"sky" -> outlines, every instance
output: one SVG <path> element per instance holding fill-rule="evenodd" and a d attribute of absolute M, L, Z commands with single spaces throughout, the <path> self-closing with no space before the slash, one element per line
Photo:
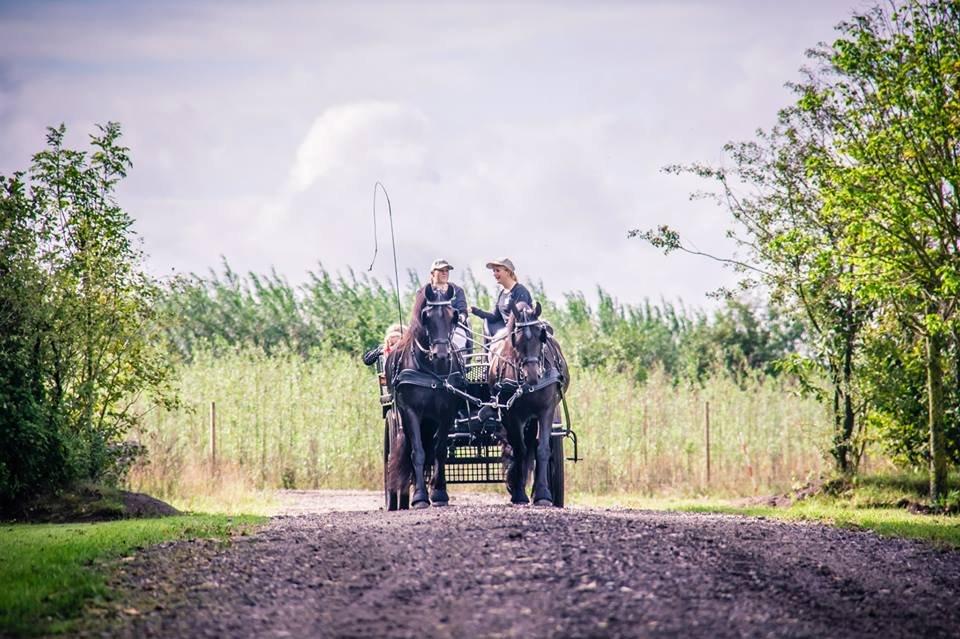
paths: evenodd
<path fill-rule="evenodd" d="M 119 204 L 133 216 L 152 274 L 206 273 L 225 257 L 236 272 L 276 270 L 295 284 L 321 264 L 330 271 L 365 273 L 374 254 L 373 193 L 379 179 L 392 201 L 401 283 L 409 267 L 426 277 L 431 260 L 441 256 L 454 264 L 453 282 L 468 268 L 492 285 L 486 261 L 510 256 L 522 281 L 542 282 L 551 296 L 580 289 L 591 297 L 599 284 L 624 303 L 663 299 L 710 308 L 709 291 L 736 283 L 736 274 L 700 257 L 664 254 L 626 232 L 669 224 L 696 248 L 723 256 L 737 253 L 725 233 L 732 223 L 725 210 L 688 196 L 707 185 L 689 176 L 666 175 L 663 166 L 694 162 L 725 163 L 722 146 L 773 124 L 777 110 L 791 101 L 784 83 L 799 79 L 806 49 L 835 37 L 834 25 L 868 5 L 858 0 L 750 0 L 514 3 L 378 2 L 8 2 L 0 0 L 0 175 L 28 167 L 32 154 L 43 148 L 46 126 L 66 123 L 68 144 L 83 148 L 98 122 L 120 121 L 135 166 L 118 190 Z M 387 210 L 381 196 L 377 206 L 380 251 L 372 274 L 383 281 L 394 279 Z"/>

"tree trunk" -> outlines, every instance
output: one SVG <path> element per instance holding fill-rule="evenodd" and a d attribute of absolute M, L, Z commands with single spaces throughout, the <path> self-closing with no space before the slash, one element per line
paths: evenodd
<path fill-rule="evenodd" d="M 943 368 L 941 359 L 943 346 L 943 336 L 936 332 L 932 332 L 926 338 L 927 352 L 928 418 L 930 454 L 930 498 L 934 501 L 939 500 L 946 492 L 947 465 L 946 461 L 944 411 L 943 376 Z"/>
<path fill-rule="evenodd" d="M 855 420 L 853 406 L 853 399 L 848 387 L 848 389 L 844 396 L 843 432 L 845 449 L 846 464 L 849 470 L 856 474 L 859 463 L 859 457 L 856 453 L 856 448 L 852 439 L 853 434 L 855 427 Z M 852 469 L 850 457 L 851 451 L 853 454 Z"/>
<path fill-rule="evenodd" d="M 851 451 L 855 450 L 852 438 L 855 426 L 852 389 L 853 385 L 853 357 L 854 345 L 852 323 L 852 310 L 849 309 L 844 326 L 845 333 L 843 371 L 843 402 L 844 406 L 843 419 L 843 432 L 845 450 L 846 464 L 849 469 L 850 463 L 849 457 Z M 859 460 L 857 457 L 854 463 L 853 472 L 856 472 Z M 848 309 L 852 304 L 852 299 L 848 298 Z"/>
<path fill-rule="evenodd" d="M 848 471 L 848 440 L 843 436 L 844 428 L 844 416 L 841 407 L 841 398 L 843 394 L 841 388 L 841 381 L 835 378 L 833 383 L 834 389 L 833 414 L 834 420 L 834 433 L 832 454 L 835 459 L 837 465 L 837 469 L 845 475 Z"/>
<path fill-rule="evenodd" d="M 954 364 L 954 392 L 951 405 L 953 417 L 955 421 L 954 427 L 960 426 L 955 420 L 960 420 L 960 327 L 956 327 L 953 332 L 953 340 L 952 349 Z M 956 428 L 951 432 L 956 432 Z"/>

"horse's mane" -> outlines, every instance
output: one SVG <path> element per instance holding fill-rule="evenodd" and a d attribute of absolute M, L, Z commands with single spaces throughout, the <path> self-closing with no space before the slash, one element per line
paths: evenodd
<path fill-rule="evenodd" d="M 516 352 L 513 346 L 512 341 L 509 337 L 505 337 L 502 341 L 502 345 L 499 352 L 499 356 L 504 359 L 512 359 Z M 508 336 L 515 330 L 516 318 L 516 313 L 510 313 L 505 325 L 505 335 Z"/>
<path fill-rule="evenodd" d="M 403 331 L 403 333 L 394 350 L 400 351 L 404 350 L 410 343 L 413 339 L 423 331 L 423 327 L 420 318 L 426 302 L 424 289 L 420 289 L 416 294 L 408 326 Z"/>
<path fill-rule="evenodd" d="M 490 357 L 489 380 L 491 384 L 507 377 L 513 366 L 512 363 L 516 357 L 516 353 L 511 340 L 508 336 L 514 331 L 516 320 L 516 313 L 510 313 L 505 325 L 504 334 L 504 338 L 497 344 L 491 344 Z"/>

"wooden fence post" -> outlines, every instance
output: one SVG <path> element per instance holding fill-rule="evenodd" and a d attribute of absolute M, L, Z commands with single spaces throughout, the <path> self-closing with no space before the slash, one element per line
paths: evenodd
<path fill-rule="evenodd" d="M 215 475 L 217 467 L 216 456 L 216 406 L 215 401 L 210 401 L 210 430 L 211 452 L 211 470 Z"/>
<path fill-rule="evenodd" d="M 708 487 L 711 480 L 711 469 L 710 436 L 710 408 L 709 401 L 705 401 L 705 444 L 706 478 L 706 483 Z"/>
<path fill-rule="evenodd" d="M 648 404 L 645 400 L 643 412 L 642 427 L 642 439 L 643 437 L 642 448 L 643 463 L 646 472 L 648 467 L 648 422 L 649 418 L 648 413 Z"/>

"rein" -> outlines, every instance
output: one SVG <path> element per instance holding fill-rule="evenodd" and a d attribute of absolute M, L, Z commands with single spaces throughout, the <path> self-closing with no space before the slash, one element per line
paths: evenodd
<path fill-rule="evenodd" d="M 545 366 L 546 354 L 542 348 L 538 356 L 522 358 L 497 358 L 503 363 L 511 367 L 518 379 L 505 379 L 511 386 L 515 385 L 513 393 L 502 403 L 497 392 L 495 399 L 486 402 L 458 387 L 455 383 L 458 377 L 462 379 L 462 372 L 454 369 L 455 363 L 461 363 L 459 354 L 454 350 L 451 359 L 451 371 L 444 376 L 430 370 L 428 363 L 421 360 L 421 355 L 430 358 L 430 346 L 437 344 L 450 344 L 451 339 L 439 340 L 431 340 L 429 330 L 424 327 L 429 343 L 426 347 L 420 341 L 420 336 L 412 336 L 411 340 L 417 349 L 410 351 L 416 368 L 407 370 L 413 370 L 435 381 L 436 385 L 430 384 L 434 388 L 440 387 L 478 407 L 489 407 L 499 411 L 508 410 L 524 395 L 558 382 L 558 377 L 550 375 Z M 534 326 L 543 326 L 544 322 L 538 319 L 515 322 L 512 330 L 496 338 L 491 338 L 483 348 L 489 353 L 490 345 L 519 334 L 522 330 Z M 540 383 L 530 386 L 523 377 L 522 366 L 538 362 L 541 372 Z M 472 330 L 468 323 L 458 322 L 451 329 L 451 336 L 458 326 L 475 337 L 486 337 Z M 452 306 L 451 300 L 424 303 L 429 307 Z M 402 371 L 400 362 L 402 358 L 398 358 L 393 377 L 395 383 Z"/>

